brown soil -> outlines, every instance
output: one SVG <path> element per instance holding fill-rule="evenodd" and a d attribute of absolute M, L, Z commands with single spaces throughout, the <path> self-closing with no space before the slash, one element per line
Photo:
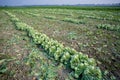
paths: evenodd
<path fill-rule="evenodd" d="M 6 64 L 7 69 L 8 68 L 7 72 L 6 72 L 2 74 L 0 74 L 0 80 L 33 80 L 31 79 L 33 78 L 28 75 L 29 71 L 29 66 L 26 66 L 23 62 L 23 58 L 27 56 L 29 54 L 29 50 L 25 49 L 24 48 L 27 42 L 27 41 L 21 39 L 20 41 L 16 42 L 17 41 L 13 42 L 9 42 L 12 41 L 13 37 L 15 39 L 14 35 L 15 36 L 19 36 L 17 37 L 24 35 L 25 35 L 25 33 L 17 31 L 13 25 L 10 21 L 9 17 L 3 12 L 0 12 L 0 53 L 1 57 L 0 57 L 2 60 L 3 56 L 1 55 L 8 56 L 10 59 L 10 57 L 13 58 L 11 57 L 15 58 L 14 60 L 10 61 Z M 8 57 L 4 57 L 5 60 Z"/>

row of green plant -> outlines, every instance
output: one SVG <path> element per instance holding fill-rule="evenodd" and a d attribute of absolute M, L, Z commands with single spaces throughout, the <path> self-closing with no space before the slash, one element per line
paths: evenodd
<path fill-rule="evenodd" d="M 69 16 L 73 16 L 73 14 L 63 13 L 55 13 L 59 15 Z"/>
<path fill-rule="evenodd" d="M 64 18 L 62 21 L 73 23 L 78 24 L 85 24 L 85 21 L 80 20 L 76 19 L 68 18 Z"/>
<path fill-rule="evenodd" d="M 43 18 L 52 19 L 56 19 L 56 17 L 54 16 L 46 16 Z"/>
<path fill-rule="evenodd" d="M 10 13 L 6 11 L 6 12 L 12 19 L 12 20 L 16 26 L 18 30 L 19 29 L 20 30 L 27 31 L 27 32 L 30 38 L 31 37 L 35 43 L 41 45 L 48 54 L 50 56 L 54 58 L 55 60 L 64 64 L 67 66 L 69 66 L 73 71 L 72 73 L 75 78 L 78 78 L 82 80 L 101 80 L 102 78 L 101 71 L 97 66 L 96 68 L 96 63 L 94 59 L 90 58 L 88 58 L 88 55 L 86 55 L 73 49 L 68 47 L 64 47 L 62 44 L 57 41 L 52 39 L 53 38 L 49 38 L 47 35 L 40 33 L 37 32 L 39 31 L 34 30 L 33 27 L 30 26 L 22 22 L 17 18 Z"/>
<path fill-rule="evenodd" d="M 72 16 L 72 14 L 71 13 L 67 14 L 69 13 L 62 13 L 65 11 L 59 12 L 56 11 L 58 10 L 55 11 L 50 13 L 50 12 L 47 14 L 52 14 L 59 15 L 68 16 Z"/>
<path fill-rule="evenodd" d="M 18 12 L 19 13 L 26 14 L 30 15 L 34 17 L 39 17 L 41 15 L 39 14 L 32 13 L 28 11 L 26 12 L 23 10 L 16 10 L 18 11 L 14 10 L 16 11 L 13 10 L 13 12 Z"/>
<path fill-rule="evenodd" d="M 69 18 L 65 18 L 60 21 L 63 21 L 68 22 L 76 24 L 85 24 L 85 21 L 77 19 Z M 41 16 L 39 14 L 35 14 L 30 12 L 25 12 L 28 14 L 35 17 Z M 44 16 L 44 18 L 49 19 L 56 19 L 56 17 L 54 16 Z M 61 14 L 63 14 L 62 12 Z M 56 14 L 56 13 L 55 12 L 55 14 Z"/>
<path fill-rule="evenodd" d="M 79 12 L 78 10 L 77 13 L 79 13 L 78 15 L 80 16 L 77 17 L 78 19 L 82 17 L 87 18 L 95 19 L 100 20 L 105 20 L 116 21 L 120 21 L 120 19 L 119 18 L 115 18 L 115 15 L 114 17 L 112 13 L 107 14 L 109 13 L 107 12 L 101 11 L 100 13 L 100 11 L 96 13 L 94 12 L 89 12 L 91 11 L 87 12 L 87 13 L 86 15 L 86 11 L 83 10 Z M 73 10 L 70 11 L 66 10 L 59 10 L 53 9 L 49 9 L 49 12 L 48 9 L 46 9 L 46 10 L 41 13 L 53 14 L 54 16 L 54 14 L 57 15 L 72 16 L 74 15 L 71 13 L 75 13 L 77 12 Z M 80 13 L 81 15 L 79 15 Z M 117 13 L 116 15 L 118 15 Z M 88 15 L 88 13 L 89 13 L 89 14 Z M 99 15 L 99 16 L 98 17 L 98 15 Z"/>
<path fill-rule="evenodd" d="M 37 17 L 41 15 L 33 13 L 29 12 L 25 12 L 28 14 L 32 16 L 33 16 Z"/>
<path fill-rule="evenodd" d="M 116 31 L 120 32 L 120 26 L 119 25 L 115 25 L 105 24 L 98 24 L 96 27 L 100 29 L 104 29 L 112 31 Z"/>
<path fill-rule="evenodd" d="M 80 19 L 83 18 L 88 18 L 100 20 L 107 20 L 116 21 L 120 21 L 120 19 L 109 17 L 110 18 L 106 17 L 108 18 L 104 17 L 101 17 L 96 15 L 92 16 L 86 15 L 81 15 L 76 18 Z"/>
<path fill-rule="evenodd" d="M 72 9 L 70 13 L 69 10 L 65 9 L 66 10 L 62 9 L 38 9 L 40 10 L 37 9 L 33 11 L 34 13 L 34 11 L 38 13 L 46 14 L 59 15 L 68 16 L 72 16 L 73 14 L 72 13 Z"/>
<path fill-rule="evenodd" d="M 68 22 L 76 24 L 85 24 L 85 21 L 76 19 L 69 18 L 65 18 L 60 21 L 63 21 Z M 30 12 L 25 12 L 28 14 L 32 16 L 36 16 L 35 17 L 41 16 L 39 14 L 35 14 Z M 56 17 L 54 16 L 44 16 L 44 18 L 49 19 L 56 19 Z M 52 12 L 52 13 L 57 14 L 56 12 Z M 63 14 L 65 13 L 60 13 Z"/>
<path fill-rule="evenodd" d="M 85 24 L 85 21 L 76 19 L 69 18 L 65 18 L 60 21 L 63 21 L 68 22 L 76 24 Z M 44 16 L 44 18 L 49 19 L 56 19 L 56 17 L 54 16 Z M 37 17 L 40 15 L 38 14 L 36 14 L 27 12 L 27 14 Z M 56 14 L 55 11 L 54 13 Z"/>

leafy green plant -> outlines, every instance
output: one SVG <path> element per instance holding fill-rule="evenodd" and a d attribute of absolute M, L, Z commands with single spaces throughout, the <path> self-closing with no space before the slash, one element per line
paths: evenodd
<path fill-rule="evenodd" d="M 13 21 L 18 22 L 20 21 L 18 18 L 14 17 L 10 19 Z"/>
<path fill-rule="evenodd" d="M 17 20 L 13 22 L 15 23 L 17 28 L 20 30 L 26 31 L 31 38 L 32 38 L 35 43 L 40 45 L 47 51 L 49 56 L 52 56 L 56 60 L 63 63 L 63 64 L 67 65 L 69 64 L 71 69 L 73 69 L 74 75 L 74 77 L 79 78 L 79 77 L 82 73 L 82 77 L 80 77 L 84 80 L 84 79 L 101 80 L 101 73 L 100 69 L 96 67 L 96 64 L 94 59 L 90 58 L 88 58 L 88 56 L 71 48 L 67 47 L 65 47 L 57 41 L 49 38 L 47 35 L 40 33 L 39 33 L 30 26 L 22 22 L 18 22 Z M 31 58 L 28 60 L 31 67 L 33 67 L 35 63 L 35 61 L 35 60 L 39 57 L 35 55 L 38 55 L 36 51 L 35 53 L 34 50 L 29 57 Z M 76 24 L 80 23 L 79 21 L 74 19 L 68 18 L 63 20 L 64 21 L 75 23 L 78 23 Z M 43 70 L 42 70 L 45 76 L 47 75 L 48 76 L 52 76 L 48 74 L 47 71 L 44 72 L 45 69 L 46 71 L 45 67 L 42 67 Z M 8 12 L 5 12 L 12 18 L 16 18 L 15 16 Z M 34 62 L 32 62 L 33 60 Z M 50 72 L 49 70 L 48 72 Z M 42 79 L 44 79 L 43 77 Z M 97 72 L 94 72 L 95 71 Z"/>
<path fill-rule="evenodd" d="M 87 66 L 92 66 L 93 68 L 96 64 L 94 59 L 90 58 L 88 60 L 88 56 L 86 55 L 81 54 L 83 53 L 79 53 L 77 54 L 72 56 L 72 58 L 70 62 L 71 64 L 71 68 L 75 70 L 74 75 L 77 79 L 79 76 L 79 75 L 84 74 L 84 71 L 89 67 Z M 101 74 L 101 72 L 97 73 L 100 74 Z M 97 75 L 97 77 L 98 77 L 98 76 Z M 94 79 L 94 78 L 93 77 L 93 79 Z"/>
<path fill-rule="evenodd" d="M 104 29 L 112 31 L 116 31 L 120 32 L 120 26 L 119 25 L 115 26 L 117 25 L 104 24 L 98 24 L 96 27 L 100 29 Z"/>
<path fill-rule="evenodd" d="M 56 53 L 55 51 L 54 56 L 55 60 L 58 60 L 58 62 L 63 54 L 63 48 L 57 48 Z"/>
<path fill-rule="evenodd" d="M 63 56 L 61 58 L 61 62 L 67 65 L 69 61 L 71 58 L 71 57 L 70 53 L 66 52 L 64 52 Z"/>
<path fill-rule="evenodd" d="M 17 27 L 17 29 L 22 30 L 27 30 L 27 24 L 20 22 L 15 22 L 15 23 Z"/>
<path fill-rule="evenodd" d="M 92 66 L 88 66 L 85 71 L 84 70 L 83 76 L 81 80 L 89 80 L 87 79 L 92 80 L 101 80 L 102 79 L 101 74 L 101 72 L 99 68 L 96 68 Z"/>

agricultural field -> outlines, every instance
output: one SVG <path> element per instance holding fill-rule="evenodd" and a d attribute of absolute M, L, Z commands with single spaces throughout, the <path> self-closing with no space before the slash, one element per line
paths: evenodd
<path fill-rule="evenodd" d="M 57 7 L 25 7 L 19 8 L 0 8 L 0 79 L 3 80 L 120 80 L 120 7 L 111 7 L 105 8 L 101 7 L 95 8 L 97 7 L 91 7 L 93 8 L 87 7 L 83 8 L 77 7 L 61 7 L 63 8 Z"/>

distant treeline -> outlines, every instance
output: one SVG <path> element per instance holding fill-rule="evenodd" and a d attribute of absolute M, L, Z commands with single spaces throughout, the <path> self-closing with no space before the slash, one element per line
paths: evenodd
<path fill-rule="evenodd" d="M 119 10 L 120 12 L 120 6 L 22 6 L 10 7 L 6 6 L 4 7 L 0 7 L 0 9 L 14 9 L 19 8 L 23 9 L 36 8 L 43 8 L 56 9 L 67 9 L 80 10 L 113 10 L 118 11 Z"/>

